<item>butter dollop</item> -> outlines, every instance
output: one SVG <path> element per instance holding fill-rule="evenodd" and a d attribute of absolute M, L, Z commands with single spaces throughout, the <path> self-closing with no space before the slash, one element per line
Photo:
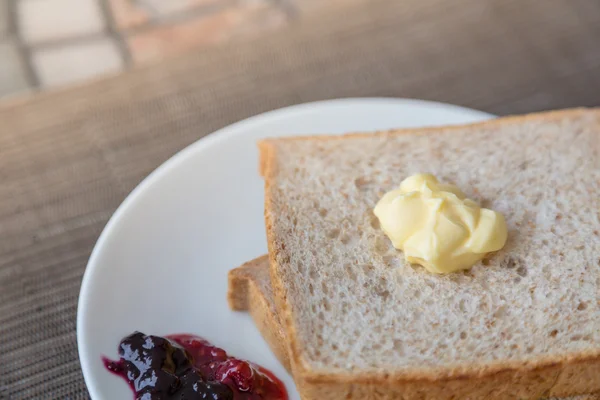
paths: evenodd
<path fill-rule="evenodd" d="M 385 194 L 376 205 L 374 213 L 379 220 L 381 228 L 391 241 L 395 248 L 402 250 L 408 262 L 421 265 L 431 272 L 441 274 L 467 269 L 484 258 L 487 253 L 499 250 L 505 245 L 507 238 L 507 227 L 503 215 L 492 210 L 479 207 L 477 203 L 467 198 L 461 190 L 453 185 L 440 183 L 435 176 L 428 174 L 417 174 L 407 178 L 401 182 L 400 187 Z"/>

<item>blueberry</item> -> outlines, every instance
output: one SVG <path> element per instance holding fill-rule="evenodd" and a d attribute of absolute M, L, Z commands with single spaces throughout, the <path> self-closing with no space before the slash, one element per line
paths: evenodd
<path fill-rule="evenodd" d="M 225 351 L 214 346 L 202 339 L 189 335 L 177 335 L 166 338 L 135 332 L 122 340 L 119 347 L 120 360 L 115 362 L 105 359 L 105 366 L 112 372 L 125 378 L 133 389 L 137 400 L 233 400 L 235 396 L 246 399 L 251 398 L 257 393 L 270 399 L 280 398 L 285 394 L 285 390 L 256 370 L 247 362 L 228 357 Z"/>
<path fill-rule="evenodd" d="M 233 400 L 234 396 L 232 390 L 227 386 L 223 384 L 216 382 L 206 382 L 204 385 L 204 392 L 199 392 L 202 399 L 217 400 Z"/>
<path fill-rule="evenodd" d="M 181 400 L 194 400 L 198 399 L 215 400 L 233 400 L 233 393 L 231 389 L 225 385 L 218 382 L 208 382 L 206 381 L 196 373 L 190 373 L 181 379 L 185 382 L 177 397 L 172 397 Z"/>

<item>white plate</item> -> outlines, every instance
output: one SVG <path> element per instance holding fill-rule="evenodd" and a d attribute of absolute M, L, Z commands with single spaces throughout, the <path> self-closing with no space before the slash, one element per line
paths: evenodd
<path fill-rule="evenodd" d="M 151 334 L 193 333 L 202 336 L 235 356 L 255 362 L 271 370 L 285 382 L 292 400 L 299 399 L 292 380 L 272 354 L 248 315 L 229 311 L 226 300 L 226 277 L 228 270 L 266 252 L 263 215 L 263 183 L 258 174 L 256 140 L 262 137 L 377 130 L 390 128 L 475 122 L 493 117 L 486 113 L 445 104 L 403 99 L 346 99 L 305 104 L 282 109 L 256 116 L 222 129 L 181 151 L 151 174 L 127 197 L 108 223 L 95 246 L 83 278 L 78 307 L 77 334 L 81 366 L 92 399 L 131 399 L 132 395 L 126 383 L 105 370 L 101 361 L 103 355 L 116 359 L 118 343 L 122 337 L 136 330 Z"/>

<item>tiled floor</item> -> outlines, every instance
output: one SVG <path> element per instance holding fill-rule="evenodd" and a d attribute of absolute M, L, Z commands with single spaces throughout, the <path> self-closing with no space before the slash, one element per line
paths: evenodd
<path fill-rule="evenodd" d="M 23 93 L 29 91 L 31 86 L 26 71 L 26 66 L 22 58 L 17 45 L 13 42 L 9 40 L 0 42 L 0 94 Z"/>
<path fill-rule="evenodd" d="M 80 82 L 96 76 L 118 72 L 136 63 L 150 62 L 180 53 L 283 28 L 293 19 L 302 17 L 303 10 L 313 10 L 323 0 L 0 0 L 0 98 Z"/>
<path fill-rule="evenodd" d="M 100 4 L 95 0 L 20 0 L 16 2 L 17 9 L 19 33 L 24 42 L 31 45 L 38 45 L 92 35 L 99 35 L 105 31 L 106 25 Z"/>
<path fill-rule="evenodd" d="M 7 34 L 9 27 L 8 3 L 8 0 L 0 0 L 0 37 L 4 36 Z"/>

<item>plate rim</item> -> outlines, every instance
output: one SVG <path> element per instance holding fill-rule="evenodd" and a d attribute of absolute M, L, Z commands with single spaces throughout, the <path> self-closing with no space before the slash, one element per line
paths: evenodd
<path fill-rule="evenodd" d="M 407 104 L 432 107 L 437 109 L 452 110 L 463 113 L 467 116 L 484 119 L 490 119 L 496 116 L 479 110 L 452 104 L 427 100 L 405 98 L 383 97 L 350 97 L 308 102 L 283 107 L 251 116 L 218 129 L 196 140 L 174 154 L 154 169 L 135 186 L 125 197 L 110 217 L 96 241 L 88 259 L 82 279 L 78 299 L 76 321 L 76 338 L 79 362 L 87 389 L 92 398 L 101 392 L 97 389 L 95 380 L 88 365 L 89 357 L 87 353 L 88 343 L 82 329 L 84 322 L 84 311 L 90 299 L 88 294 L 93 283 L 93 275 L 99 268 L 97 260 L 108 239 L 130 207 L 142 193 L 161 179 L 161 177 L 199 151 L 205 151 L 212 146 L 241 134 L 249 127 L 262 121 L 284 118 L 290 118 L 290 114 L 303 112 L 316 107 L 357 104 L 365 105 L 366 103 L 388 105 L 394 104 L 400 107 Z"/>

